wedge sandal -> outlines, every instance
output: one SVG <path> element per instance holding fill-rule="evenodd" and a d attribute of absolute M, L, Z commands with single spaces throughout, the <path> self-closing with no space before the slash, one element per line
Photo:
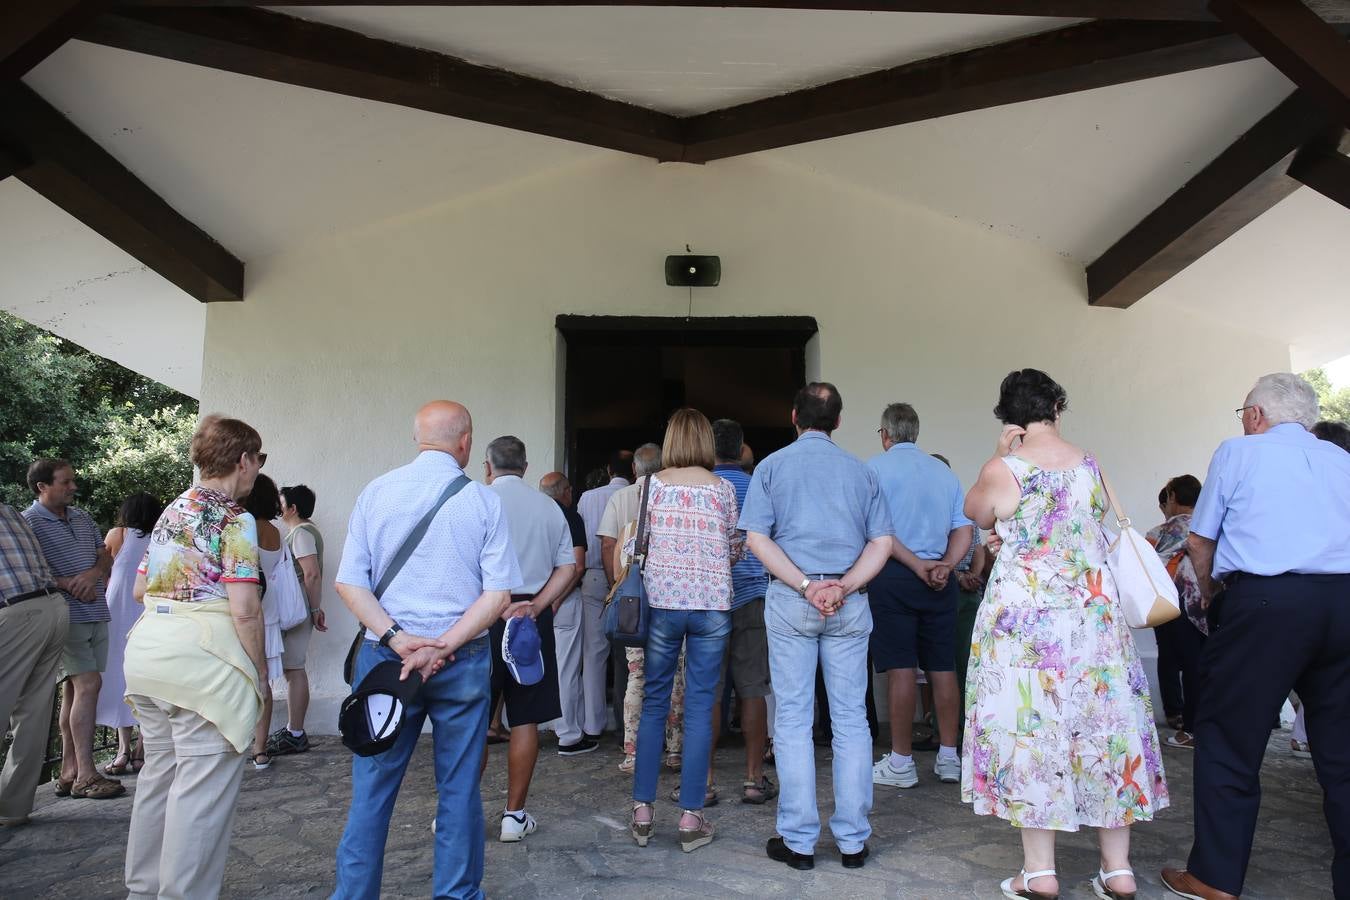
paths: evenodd
<path fill-rule="evenodd" d="M 1039 878 L 1057 875 L 1055 869 L 1027 873 L 1024 869 L 1020 873 L 1024 885 L 1023 889 L 1015 891 L 1012 886 L 1017 876 L 1005 880 L 1001 883 L 1000 887 L 1005 898 L 1009 900 L 1058 900 L 1059 895 L 1032 890 L 1029 886 L 1030 881 Z"/>
<path fill-rule="evenodd" d="M 1134 876 L 1133 870 L 1129 868 L 1123 868 L 1109 872 L 1099 871 L 1092 881 L 1092 887 L 1095 894 L 1101 900 L 1135 900 L 1137 892 L 1123 892 L 1112 889 L 1108 884 L 1111 879 L 1121 876 Z"/>

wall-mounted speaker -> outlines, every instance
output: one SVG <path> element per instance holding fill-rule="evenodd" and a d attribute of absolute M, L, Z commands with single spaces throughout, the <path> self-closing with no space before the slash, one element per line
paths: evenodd
<path fill-rule="evenodd" d="M 716 256 L 672 255 L 665 258 L 665 277 L 667 285 L 687 287 L 706 287 L 719 285 L 720 279 L 720 258 Z"/>

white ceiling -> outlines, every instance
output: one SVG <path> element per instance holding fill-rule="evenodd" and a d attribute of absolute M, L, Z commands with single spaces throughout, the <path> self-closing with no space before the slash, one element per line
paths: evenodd
<path fill-rule="evenodd" d="M 690 115 L 924 59 L 1074 24 L 1077 20 L 1057 18 L 753 9 L 571 7 L 567 8 L 295 7 L 277 11 L 334 25 L 375 37 L 434 50 L 484 65 L 499 67 L 677 115 Z"/>
<path fill-rule="evenodd" d="M 26 81 L 184 214 L 248 264 L 315 238 L 405 215 L 581 161 L 618 158 L 610 151 L 72 41 L 27 76 Z M 765 152 L 763 157 L 1039 244 L 1080 262 L 1090 261 L 1280 100 L 1291 85 L 1266 63 L 1254 61 Z M 681 113 L 703 110 L 1064 24 L 1064 20 L 929 15 L 658 8 L 394 8 L 301 9 L 309 16 Z M 187 332 L 176 348 L 190 350 L 160 377 L 195 392 L 203 316 L 201 306 L 11 179 L 0 185 L 0 304 L 120 361 L 154 348 L 123 345 L 101 326 L 150 311 Z M 1142 302 L 1177 303 L 1289 340 L 1299 359 L 1314 364 L 1350 352 L 1345 292 L 1350 213 L 1302 190 Z M 90 324 L 42 313 L 59 297 L 80 297 Z"/>

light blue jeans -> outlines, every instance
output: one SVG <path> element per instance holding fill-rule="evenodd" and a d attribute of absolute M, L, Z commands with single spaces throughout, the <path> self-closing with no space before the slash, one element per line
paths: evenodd
<path fill-rule="evenodd" d="M 454 661 L 428 680 L 405 709 L 405 724 L 395 744 L 383 753 L 369 757 L 352 756 L 352 800 L 347 826 L 337 849 L 337 880 L 333 900 L 379 900 L 386 838 L 397 794 L 426 718 L 431 718 L 435 781 L 438 793 L 432 891 L 436 899 L 480 900 L 484 861 L 484 819 L 479 788 L 479 776 L 488 719 L 490 659 L 487 637 L 465 643 L 456 653 Z M 378 662 L 400 659 L 394 651 L 365 640 L 353 670 L 356 685 Z"/>
<path fill-rule="evenodd" d="M 872 740 L 866 717 L 865 704 L 867 654 L 872 618 L 866 594 L 850 594 L 836 615 L 825 618 L 795 591 L 774 579 L 767 588 L 765 610 L 771 680 L 776 700 L 774 748 L 780 785 L 776 828 L 791 851 L 812 855 L 820 833 L 812 728 L 816 668 L 819 661 L 828 695 L 833 735 L 833 779 L 835 810 L 829 825 L 841 853 L 858 853 L 871 833 L 868 817 L 872 803 Z"/>
<path fill-rule="evenodd" d="M 637 736 L 633 800 L 649 804 L 656 800 L 658 776 L 673 683 L 682 644 L 685 648 L 684 741 L 682 751 L 680 808 L 695 811 L 703 809 L 711 748 L 712 711 L 731 625 L 730 612 L 705 610 L 683 611 L 652 608 L 644 664 L 645 681 L 642 713 Z"/>

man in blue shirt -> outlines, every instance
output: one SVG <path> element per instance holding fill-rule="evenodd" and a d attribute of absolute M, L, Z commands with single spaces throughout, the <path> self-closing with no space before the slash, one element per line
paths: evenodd
<path fill-rule="evenodd" d="M 873 769 L 873 783 L 909 788 L 918 784 L 917 767 L 912 756 L 912 726 L 916 702 L 916 666 L 925 670 L 932 688 L 940 745 L 933 771 L 943 783 L 959 783 L 962 769 L 956 747 L 958 709 L 955 638 L 960 592 L 951 572 L 964 558 L 972 541 L 972 523 L 963 513 L 964 495 L 958 480 L 947 465 L 916 447 L 920 419 L 911 404 L 893 403 L 885 408 L 878 431 L 884 452 L 869 460 L 887 504 L 895 534 L 890 558 L 869 589 L 874 624 L 870 647 L 876 673 L 887 673 L 892 750 Z"/>
<path fill-rule="evenodd" d="M 1334 851 L 1332 874 L 1336 898 L 1350 898 L 1350 511 L 1350 454 L 1308 433 L 1319 412 L 1312 386 L 1294 374 L 1280 373 L 1261 377 L 1238 412 L 1245 436 L 1224 441 L 1214 455 L 1191 521 L 1189 552 L 1209 614 L 1210 633 L 1202 661 L 1205 675 L 1196 726 L 1194 841 L 1186 870 L 1163 869 L 1164 885 L 1184 897 L 1227 898 L 1241 894 L 1260 806 L 1260 770 L 1271 726 L 1291 689 L 1296 689 L 1307 709 L 1307 726 Z"/>
<path fill-rule="evenodd" d="M 472 448 L 472 422 L 468 409 L 457 403 L 436 400 L 419 409 L 413 429 L 419 455 L 409 464 L 382 475 L 366 486 L 355 503 L 337 576 L 336 591 L 367 631 L 352 674 L 356 685 L 381 661 L 402 661 L 404 675 L 417 669 L 425 680 L 405 711 L 405 725 L 393 747 L 373 757 L 352 757 L 352 806 L 337 852 L 336 899 L 379 897 L 387 833 L 398 791 L 425 721 L 430 718 L 438 794 L 432 891 L 436 897 L 483 898 L 484 820 L 478 782 L 489 712 L 490 662 L 487 631 L 510 604 L 510 591 L 523 581 L 499 495 L 479 484 L 470 482 L 442 505 L 416 549 L 378 599 L 373 592 L 415 524 L 433 508 L 447 487 L 462 475 Z"/>
<path fill-rule="evenodd" d="M 777 788 L 763 771 L 765 750 L 767 742 L 767 697 L 770 692 L 768 649 L 764 612 L 767 577 L 762 564 L 748 551 L 732 568 L 733 591 L 731 636 L 728 643 L 727 664 L 740 705 L 740 721 L 746 747 L 746 779 L 743 785 L 742 800 L 749 803 L 762 804 L 777 795 Z M 743 508 L 751 478 L 741 467 L 744 431 L 738 422 L 728 419 L 720 419 L 712 423 L 716 464 L 712 472 L 730 483 L 736 491 L 738 509 Z"/>
<path fill-rule="evenodd" d="M 830 436 L 839 424 L 843 401 L 832 383 L 810 383 L 794 399 L 792 421 L 799 434 L 796 442 L 768 456 L 755 470 L 738 523 L 751 550 L 774 579 L 767 585 L 765 611 L 771 678 L 775 688 L 775 758 L 781 785 L 777 814 L 778 836 L 765 847 L 770 858 L 798 869 L 812 869 L 819 824 L 811 726 L 817 661 L 823 670 L 833 726 L 833 771 L 835 810 L 829 822 L 846 867 L 860 868 L 866 859 L 872 796 L 870 732 L 865 715 L 866 659 L 873 618 L 863 591 L 890 555 L 892 530 L 874 473 L 857 458 L 835 445 Z"/>

